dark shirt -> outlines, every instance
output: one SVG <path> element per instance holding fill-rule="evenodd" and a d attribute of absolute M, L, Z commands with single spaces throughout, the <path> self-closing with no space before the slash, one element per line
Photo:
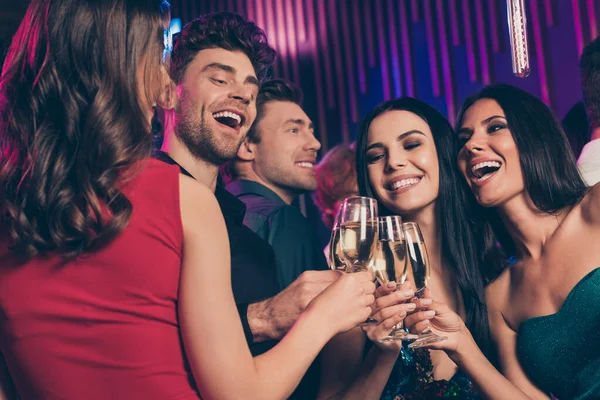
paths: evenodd
<path fill-rule="evenodd" d="M 283 289 L 296 279 L 301 273 L 307 270 L 327 270 L 328 266 L 322 248 L 318 242 L 313 228 L 297 207 L 286 204 L 276 193 L 258 182 L 246 180 L 238 180 L 231 183 L 225 188 L 246 204 L 246 213 L 244 219 L 244 223 L 261 237 L 269 242 L 274 249 L 277 265 L 277 273 L 280 286 Z"/>
<path fill-rule="evenodd" d="M 275 257 L 272 247 L 264 240 L 243 224 L 245 209 L 245 204 L 218 184 L 215 191 L 215 196 L 221 208 L 226 224 L 230 245 L 232 290 L 240 316 L 248 344 L 253 355 L 258 355 L 264 353 L 275 345 L 277 341 L 270 341 L 254 343 L 247 319 L 247 308 L 248 304 L 254 303 L 276 295 L 279 291 L 276 273 Z M 154 157 L 169 164 L 177 164 L 170 156 L 163 152 L 157 152 Z M 190 173 L 180 166 L 182 173 L 193 178 Z"/>

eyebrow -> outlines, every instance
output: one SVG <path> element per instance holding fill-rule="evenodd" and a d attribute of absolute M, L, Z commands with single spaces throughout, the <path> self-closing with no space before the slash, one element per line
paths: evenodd
<path fill-rule="evenodd" d="M 409 136 L 415 134 L 419 134 L 425 136 L 425 135 L 422 131 L 416 130 L 410 130 L 399 135 L 396 139 L 396 141 L 400 141 Z M 367 151 L 373 148 L 380 148 L 384 147 L 382 143 L 378 142 L 376 142 L 367 147 Z"/>
<path fill-rule="evenodd" d="M 296 124 L 302 126 L 306 125 L 307 124 L 305 120 L 301 119 L 289 119 L 284 122 L 284 125 L 291 124 Z M 312 121 L 309 121 L 308 124 L 308 128 L 314 130 L 314 125 Z"/>
<path fill-rule="evenodd" d="M 214 62 L 205 66 L 201 71 L 202 72 L 212 69 L 222 70 L 223 71 L 232 74 L 237 74 L 237 69 L 229 65 L 224 64 L 216 62 Z M 250 75 L 245 78 L 244 84 L 251 84 L 259 87 L 259 80 L 254 76 Z"/>
<path fill-rule="evenodd" d="M 493 115 L 481 121 L 481 125 L 486 125 L 490 123 L 493 120 L 497 118 L 501 118 L 505 120 L 506 120 L 506 117 L 498 115 Z M 458 130 L 457 134 L 466 133 L 472 133 L 473 129 L 465 127 L 463 127 Z"/>

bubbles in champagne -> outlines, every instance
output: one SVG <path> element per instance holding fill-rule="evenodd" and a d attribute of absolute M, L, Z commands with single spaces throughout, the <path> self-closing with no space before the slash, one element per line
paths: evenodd
<path fill-rule="evenodd" d="M 348 272 L 354 272 L 360 270 L 366 270 L 370 261 L 374 254 L 377 237 L 377 224 L 373 221 L 366 221 L 364 222 L 347 222 L 342 224 L 340 241 L 343 255 L 346 260 L 351 264 L 353 270 Z"/>

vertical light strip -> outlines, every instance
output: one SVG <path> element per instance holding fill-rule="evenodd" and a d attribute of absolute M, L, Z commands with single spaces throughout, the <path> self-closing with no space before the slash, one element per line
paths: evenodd
<path fill-rule="evenodd" d="M 345 90 L 345 78 L 341 51 L 342 49 L 339 34 L 337 15 L 337 1 L 333 0 L 328 0 L 328 17 L 332 32 L 332 37 L 333 41 L 332 46 L 334 53 L 335 77 L 337 86 L 338 106 L 340 122 L 340 128 L 344 143 L 349 143 L 349 133 L 347 103 L 347 98 Z"/>
<path fill-rule="evenodd" d="M 477 39 L 479 47 L 479 54 L 481 69 L 482 78 L 482 82 L 486 85 L 490 84 L 491 80 L 489 66 L 489 62 L 488 55 L 485 32 L 485 22 L 484 17 L 483 6 L 482 2 L 478 0 L 479 1 L 475 1 L 475 7 L 476 17 L 475 17 L 477 32 Z"/>
<path fill-rule="evenodd" d="M 367 43 L 367 48 L 369 67 L 373 69 L 376 65 L 375 56 L 375 47 L 373 31 L 372 22 L 371 5 L 371 1 L 366 1 L 368 2 L 363 2 L 364 6 L 365 28 L 365 32 Z"/>
<path fill-rule="evenodd" d="M 595 1 L 593 0 L 587 0 L 588 16 L 590 31 L 590 37 L 593 41 L 598 35 L 597 24 L 595 8 Z"/>
<path fill-rule="evenodd" d="M 497 4 L 496 0 L 488 0 L 489 29 L 490 36 L 492 44 L 492 48 L 494 53 L 500 53 L 500 43 L 499 41 L 501 33 L 498 28 L 498 24 L 497 20 L 498 16 Z"/>
<path fill-rule="evenodd" d="M 324 58 L 325 82 L 327 89 L 327 98 L 328 108 L 333 109 L 335 108 L 334 81 L 332 70 L 332 63 L 330 51 L 336 51 L 329 46 L 328 32 L 327 29 L 329 24 L 327 18 L 324 1 L 320 0 L 316 0 L 318 5 L 317 8 L 317 15 L 319 26 L 319 44 Z"/>
<path fill-rule="evenodd" d="M 255 5 L 253 1 L 251 0 L 246 0 L 246 5 L 248 20 L 252 21 L 257 24 L 257 19 L 255 11 Z"/>
<path fill-rule="evenodd" d="M 264 30 L 265 30 L 264 12 L 263 5 L 263 0 L 256 0 L 254 1 L 255 7 L 255 22 L 257 26 Z M 270 37 L 268 39 L 270 45 L 274 45 L 273 44 Z"/>
<path fill-rule="evenodd" d="M 407 2 L 401 2 L 399 6 L 400 30 L 402 45 L 403 62 L 405 77 L 405 87 L 406 95 L 414 98 L 415 94 L 413 75 L 411 45 L 409 37 L 409 28 L 408 19 Z"/>
<path fill-rule="evenodd" d="M 412 0 L 411 5 L 411 12 L 412 22 L 418 22 L 420 17 L 419 14 L 419 2 L 422 0 Z"/>
<path fill-rule="evenodd" d="M 245 1 L 243 0 L 237 0 L 236 10 L 239 10 L 239 12 L 244 14 L 246 17 L 248 21 L 254 21 L 252 20 L 254 19 L 249 17 L 247 7 L 245 7 Z"/>
<path fill-rule="evenodd" d="M 343 21 L 342 26 L 342 36 L 344 43 L 344 60 L 346 72 L 346 84 L 348 88 L 348 98 L 351 118 L 353 122 L 358 122 L 358 98 L 356 86 L 356 75 L 352 55 L 353 46 L 352 46 L 349 20 L 348 9 L 347 7 L 340 7 L 340 21 Z"/>
<path fill-rule="evenodd" d="M 396 20 L 397 17 L 394 8 L 392 0 L 386 0 L 387 6 L 388 25 L 390 52 L 391 69 L 393 81 L 394 97 L 397 98 L 402 96 L 402 92 L 401 71 L 399 55 L 399 48 L 397 39 Z"/>
<path fill-rule="evenodd" d="M 275 0 L 275 10 L 276 16 L 274 22 L 274 28 L 277 33 L 277 41 L 279 45 L 280 58 L 282 62 L 282 75 L 285 79 L 290 80 L 291 76 L 289 66 L 289 54 L 287 46 L 287 38 L 285 26 L 285 16 L 283 8 L 283 0 Z"/>
<path fill-rule="evenodd" d="M 580 10 L 579 4 L 579 0 L 572 0 L 573 17 L 575 33 L 577 52 L 578 58 L 582 53 L 584 45 L 582 25 Z"/>
<path fill-rule="evenodd" d="M 301 85 L 301 81 L 299 67 L 299 59 L 296 34 L 297 30 L 294 18 L 293 11 L 293 7 L 292 0 L 285 0 L 285 10 L 286 20 L 287 34 L 289 50 L 289 56 L 292 68 L 292 78 L 295 84 L 299 86 Z"/>
<path fill-rule="evenodd" d="M 465 39 L 465 43 L 467 55 L 467 62 L 470 82 L 472 83 L 477 81 L 477 73 L 475 57 L 475 47 L 474 40 L 472 32 L 472 28 L 470 10 L 469 0 L 462 0 L 462 20 L 464 24 Z"/>
<path fill-rule="evenodd" d="M 359 89 L 362 94 L 366 94 L 367 89 L 364 57 L 363 46 L 363 38 L 360 19 L 360 9 L 359 0 L 352 0 L 353 26 L 356 59 L 357 71 L 358 75 Z"/>
<path fill-rule="evenodd" d="M 460 45 L 460 37 L 459 28 L 460 24 L 458 20 L 457 11 L 457 5 L 456 0 L 449 0 L 449 4 L 451 23 L 450 21 L 451 28 L 452 42 L 454 46 Z"/>
<path fill-rule="evenodd" d="M 447 107 L 447 114 L 451 125 L 454 125 L 455 111 L 455 106 L 454 91 L 451 67 L 450 63 L 451 61 L 449 51 L 449 45 L 446 33 L 446 25 L 444 9 L 444 0 L 437 0 L 437 19 L 440 55 L 442 67 L 442 73 L 444 81 L 444 94 Z"/>
<path fill-rule="evenodd" d="M 384 25 L 382 13 L 385 11 L 381 3 L 383 0 L 375 0 L 375 13 L 377 28 L 379 55 L 381 76 L 383 93 L 383 100 L 388 100 L 391 98 L 388 66 L 387 59 L 387 53 L 385 44 L 386 42 L 385 38 Z"/>
<path fill-rule="evenodd" d="M 265 20 L 265 30 L 270 43 L 272 47 L 276 49 L 278 53 L 277 61 L 273 64 L 273 71 L 275 76 L 280 77 L 281 75 L 281 68 L 285 60 L 280 53 L 280 48 L 277 36 L 276 37 L 275 23 L 273 0 L 264 0 L 265 2 L 264 6 Z"/>
<path fill-rule="evenodd" d="M 542 101 L 547 105 L 550 106 L 550 100 L 547 76 L 546 67 L 545 69 L 546 62 L 541 29 L 541 24 L 538 5 L 538 0 L 530 0 L 532 25 L 533 31 L 534 42 L 536 53 L 536 63 L 538 68 L 541 96 Z"/>
<path fill-rule="evenodd" d="M 544 7 L 546 15 L 546 23 L 548 27 L 553 27 L 554 25 L 554 20 L 552 4 L 552 0 L 545 0 L 545 5 Z"/>
<path fill-rule="evenodd" d="M 433 95 L 438 98 L 441 94 L 439 78 L 438 60 L 437 56 L 436 41 L 434 36 L 433 19 L 430 0 L 423 0 L 424 8 L 424 18 L 426 25 L 427 47 L 429 59 L 432 88 Z"/>
<path fill-rule="evenodd" d="M 304 10 L 303 6 L 307 1 L 299 1 L 295 0 L 294 2 L 295 9 L 296 21 L 298 40 L 301 44 L 307 40 L 306 31 L 306 26 Z"/>
<path fill-rule="evenodd" d="M 314 7 L 314 0 L 306 0 L 307 4 L 307 13 L 306 15 L 307 19 L 308 39 L 310 46 L 312 57 L 314 72 L 317 105 L 318 123 L 318 132 L 323 152 L 326 152 L 328 148 L 327 128 L 324 99 L 323 81 L 321 73 L 321 69 L 318 44 L 315 22 Z"/>

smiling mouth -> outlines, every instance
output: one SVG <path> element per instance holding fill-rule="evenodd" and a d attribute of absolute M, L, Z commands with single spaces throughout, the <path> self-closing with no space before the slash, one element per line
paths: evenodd
<path fill-rule="evenodd" d="M 309 162 L 303 161 L 305 162 L 297 162 L 296 165 L 302 168 L 314 168 L 314 162 Z"/>
<path fill-rule="evenodd" d="M 222 111 L 218 112 L 212 114 L 213 118 L 218 122 L 231 128 L 236 129 L 242 126 L 246 118 L 241 114 L 236 113 L 231 111 Z"/>
<path fill-rule="evenodd" d="M 487 180 L 493 176 L 500 168 L 502 164 L 497 161 L 486 161 L 479 163 L 472 166 L 471 171 L 474 177 L 477 182 L 482 182 Z"/>
<path fill-rule="evenodd" d="M 389 191 L 393 191 L 413 186 L 417 184 L 421 181 L 422 177 L 415 177 L 398 180 L 386 186 Z"/>

